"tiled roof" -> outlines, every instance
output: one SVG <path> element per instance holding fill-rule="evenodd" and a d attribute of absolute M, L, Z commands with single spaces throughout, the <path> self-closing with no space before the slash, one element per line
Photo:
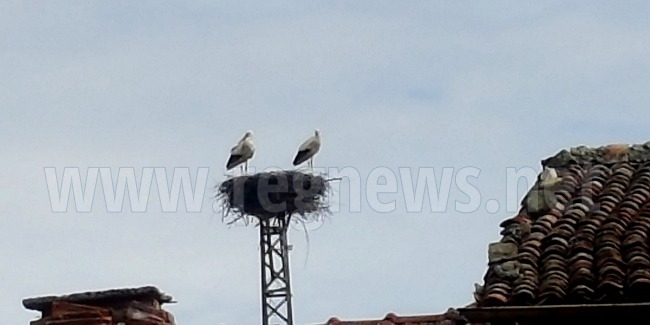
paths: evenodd
<path fill-rule="evenodd" d="M 446 313 L 429 315 L 409 316 L 399 316 L 393 313 L 389 313 L 383 319 L 348 321 L 342 321 L 335 317 L 331 318 L 325 325 L 455 325 L 468 324 L 458 314 L 454 309 L 449 309 Z"/>
<path fill-rule="evenodd" d="M 107 290 L 82 292 L 56 296 L 44 296 L 24 299 L 22 303 L 25 308 L 32 310 L 42 311 L 48 308 L 53 301 L 64 301 L 74 303 L 83 302 L 81 303 L 96 302 L 109 302 L 113 300 L 136 300 L 145 298 L 157 300 L 160 303 L 167 303 L 172 301 L 172 297 L 161 292 L 158 288 L 151 286 L 143 286 L 145 287 L 112 289 Z"/>
<path fill-rule="evenodd" d="M 30 322 L 31 325 L 112 325 L 116 324 L 133 325 L 175 325 L 173 314 L 161 308 L 161 303 L 170 302 L 171 297 L 163 294 L 155 287 L 143 287 L 141 288 L 104 290 L 104 291 L 86 292 L 60 296 L 53 296 L 25 299 L 22 304 L 27 308 L 42 311 L 41 318 Z"/>
<path fill-rule="evenodd" d="M 489 262 L 483 286 L 477 285 L 476 300 L 479 307 L 600 303 L 650 302 L 650 142 L 643 145 L 613 145 L 592 149 L 583 146 L 562 151 L 542 161 L 543 171 L 522 202 L 521 210 L 517 215 L 501 223 L 503 237 L 499 243 L 490 244 L 488 251 Z"/>
<path fill-rule="evenodd" d="M 174 325 L 175 323 L 173 315 L 167 311 L 145 304 L 135 301 L 131 301 L 121 308 L 116 308 L 102 307 L 79 304 L 75 304 L 63 301 L 56 301 L 52 303 L 52 311 L 49 315 L 37 320 L 30 322 L 31 325 L 81 325 L 85 324 L 102 325 L 112 325 L 116 324 L 133 325 Z"/>

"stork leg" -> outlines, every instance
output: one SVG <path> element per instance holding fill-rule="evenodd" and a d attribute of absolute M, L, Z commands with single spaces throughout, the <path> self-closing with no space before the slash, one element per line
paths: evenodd
<path fill-rule="evenodd" d="M 242 176 L 244 173 L 244 165 L 242 165 L 244 164 L 240 165 L 240 169 Z"/>
<path fill-rule="evenodd" d="M 248 160 L 246 160 L 245 165 L 245 170 L 247 174 L 248 172 Z"/>

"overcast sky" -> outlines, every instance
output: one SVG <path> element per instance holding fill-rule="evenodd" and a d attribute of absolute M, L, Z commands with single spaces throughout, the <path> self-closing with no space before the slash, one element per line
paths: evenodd
<path fill-rule="evenodd" d="M 488 243 L 500 239 L 498 223 L 514 214 L 506 209 L 507 168 L 540 168 L 539 161 L 563 148 L 582 144 L 596 146 L 617 142 L 642 143 L 649 140 L 650 98 L 650 4 L 639 1 L 547 1 L 525 4 L 519 1 L 461 4 L 457 1 L 327 1 L 317 2 L 163 1 L 3 1 L 0 5 L 0 146 L 1 154 L 0 253 L 0 316 L 3 324 L 26 324 L 38 314 L 22 309 L 23 297 L 152 284 L 173 296 L 179 303 L 167 307 L 181 324 L 259 324 L 260 314 L 258 229 L 226 226 L 211 208 L 210 187 L 222 180 L 229 150 L 246 130 L 254 130 L 257 152 L 250 164 L 258 170 L 270 167 L 288 168 L 299 144 L 319 128 L 324 142 L 315 163 L 322 168 L 352 168 L 361 177 L 361 211 L 355 211 L 346 179 L 332 200 L 340 209 L 310 234 L 310 250 L 299 227 L 290 232 L 295 323 L 300 324 L 323 322 L 330 318 L 379 318 L 390 312 L 409 314 L 437 313 L 472 302 L 473 283 L 481 283 L 486 267 Z M 201 213 L 185 212 L 182 195 L 177 213 L 162 213 L 155 183 L 146 213 L 131 213 L 127 199 L 122 213 L 107 213 L 99 180 L 91 213 L 77 213 L 72 198 L 67 213 L 53 213 L 44 170 L 54 166 L 60 180 L 63 167 L 78 167 L 84 179 L 88 167 L 110 167 L 115 178 L 119 167 L 134 167 L 139 178 L 144 167 L 165 167 L 170 177 L 174 167 L 188 167 L 194 181 L 199 167 L 210 167 Z M 408 212 L 399 169 L 407 166 L 415 176 L 419 168 L 434 168 L 439 183 L 443 167 L 481 172 L 470 182 L 480 198 L 452 183 L 445 212 L 432 212 L 425 198 L 422 211 Z M 400 188 L 394 194 L 380 194 L 382 202 L 397 201 L 393 212 L 375 210 L 366 195 L 376 189 L 371 171 L 382 166 L 394 171 Z M 479 200 L 480 206 L 471 213 L 456 211 L 455 201 Z M 485 208 L 488 199 L 498 200 L 499 210 Z M 516 196 L 519 201 L 528 185 L 523 183 Z"/>

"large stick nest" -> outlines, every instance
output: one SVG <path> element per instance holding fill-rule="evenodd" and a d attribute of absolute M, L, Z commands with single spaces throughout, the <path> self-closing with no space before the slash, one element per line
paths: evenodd
<path fill-rule="evenodd" d="M 296 171 L 273 171 L 233 177 L 227 179 L 217 187 L 217 198 L 221 200 L 226 215 L 235 213 L 235 221 L 243 218 L 252 217 L 261 220 L 277 217 L 284 218 L 299 217 L 303 220 L 330 212 L 327 202 L 327 195 L 329 191 L 329 185 L 328 180 L 319 175 Z"/>

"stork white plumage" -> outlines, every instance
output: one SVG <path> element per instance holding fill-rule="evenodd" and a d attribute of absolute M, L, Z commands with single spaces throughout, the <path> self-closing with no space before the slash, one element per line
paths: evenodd
<path fill-rule="evenodd" d="M 243 174 L 245 169 L 247 172 L 248 164 L 248 160 L 252 158 L 255 151 L 255 147 L 253 141 L 253 135 L 252 131 L 247 131 L 245 134 L 234 147 L 232 147 L 230 152 L 231 154 L 226 164 L 227 170 L 230 170 L 239 165 Z"/>
<path fill-rule="evenodd" d="M 321 145 L 320 133 L 318 129 L 316 129 L 313 136 L 312 136 L 302 143 L 298 149 L 298 151 L 293 161 L 293 165 L 297 166 L 301 164 L 306 161 L 308 161 L 308 166 L 313 169 L 313 157 L 319 152 Z"/>

